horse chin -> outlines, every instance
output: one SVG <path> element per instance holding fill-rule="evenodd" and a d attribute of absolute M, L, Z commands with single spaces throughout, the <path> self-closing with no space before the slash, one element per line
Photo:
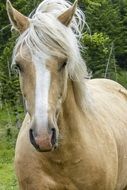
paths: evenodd
<path fill-rule="evenodd" d="M 42 149 L 38 148 L 40 147 L 36 148 L 37 151 L 42 153 L 45 152 L 52 152 L 56 150 L 58 146 L 56 145 L 54 146 L 50 149 L 46 149 L 40 148 Z"/>
<path fill-rule="evenodd" d="M 42 149 L 39 148 L 35 150 L 39 151 L 37 152 L 51 152 L 53 150 L 51 149 L 44 149 L 40 148 Z"/>

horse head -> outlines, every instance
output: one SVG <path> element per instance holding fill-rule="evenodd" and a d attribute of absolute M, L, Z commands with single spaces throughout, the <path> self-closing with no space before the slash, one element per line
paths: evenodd
<path fill-rule="evenodd" d="M 31 120 L 31 126 L 29 131 L 29 135 L 30 141 L 37 150 L 42 151 L 50 151 L 58 146 L 59 130 L 57 124 L 57 119 L 59 115 L 62 103 L 64 99 L 67 86 L 67 78 L 68 74 L 67 70 L 68 56 L 65 50 L 64 46 L 73 46 L 77 43 L 72 42 L 73 40 L 72 30 L 69 27 L 73 19 L 73 17 L 76 11 L 77 1 L 72 5 L 68 7 L 61 13 L 55 17 L 49 13 L 45 13 L 40 10 L 36 10 L 35 14 L 30 18 L 26 17 L 14 8 L 11 4 L 9 0 L 7 0 L 7 10 L 10 21 L 12 25 L 20 34 L 20 36 L 15 47 L 13 55 L 13 61 L 12 66 L 17 67 L 19 71 L 20 81 L 21 90 L 26 103 L 26 109 L 30 116 Z M 64 40 L 67 41 L 66 45 Z M 69 38 L 72 37 L 71 41 Z M 71 55 L 72 57 L 75 55 Z"/>

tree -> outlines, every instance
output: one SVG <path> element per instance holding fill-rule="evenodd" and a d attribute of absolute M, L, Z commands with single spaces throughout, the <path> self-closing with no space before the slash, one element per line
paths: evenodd
<path fill-rule="evenodd" d="M 83 44 L 86 45 L 86 55 L 87 63 L 93 72 L 93 76 L 96 77 L 104 77 L 105 75 L 106 70 L 108 63 L 109 65 L 108 70 L 108 74 L 106 77 L 116 80 L 116 79 L 120 82 L 121 82 L 120 77 L 116 78 L 116 70 L 119 71 L 117 75 L 121 74 L 121 69 L 118 67 L 125 68 L 126 66 L 127 53 L 126 48 L 127 44 L 126 42 L 127 24 L 126 26 L 127 18 L 127 3 L 123 0 L 119 1 L 119 0 L 114 1 L 108 0 L 94 0 L 94 2 L 89 0 L 82 0 L 82 4 L 85 7 L 81 6 L 85 11 L 87 24 L 89 25 L 90 31 L 90 33 L 88 29 L 84 34 L 83 37 Z M 126 85 L 125 84 L 127 83 L 126 75 L 124 79 L 126 81 L 123 83 L 122 79 L 122 84 Z"/>

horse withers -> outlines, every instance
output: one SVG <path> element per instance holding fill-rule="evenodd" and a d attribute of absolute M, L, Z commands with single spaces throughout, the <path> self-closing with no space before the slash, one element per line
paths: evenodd
<path fill-rule="evenodd" d="M 68 1 L 62 0 L 45 0 L 39 5 L 30 18 L 25 16 L 16 10 L 11 4 L 9 0 L 7 0 L 7 12 L 12 25 L 20 34 L 15 46 L 13 54 L 12 67 L 16 66 L 19 71 L 21 90 L 26 103 L 27 113 L 19 133 L 16 145 L 15 158 L 15 168 L 20 190 L 127 190 L 127 91 L 119 84 L 110 80 L 102 79 L 88 79 L 89 75 L 87 71 L 86 65 L 81 56 L 80 51 L 81 47 L 80 42 L 81 34 L 85 21 L 84 15 L 81 10 L 77 7 L 77 1 L 72 5 Z"/>

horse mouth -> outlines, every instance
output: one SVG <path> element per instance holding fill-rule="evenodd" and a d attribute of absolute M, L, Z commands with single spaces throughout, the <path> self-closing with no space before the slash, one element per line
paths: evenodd
<path fill-rule="evenodd" d="M 56 149 L 57 147 L 57 140 L 56 135 L 56 131 L 53 127 L 52 132 L 51 141 L 50 146 L 46 147 L 41 146 L 41 148 L 38 143 L 37 145 L 37 143 L 34 136 L 33 129 L 30 129 L 29 131 L 29 135 L 30 141 L 31 143 L 38 152 L 50 152 Z"/>

